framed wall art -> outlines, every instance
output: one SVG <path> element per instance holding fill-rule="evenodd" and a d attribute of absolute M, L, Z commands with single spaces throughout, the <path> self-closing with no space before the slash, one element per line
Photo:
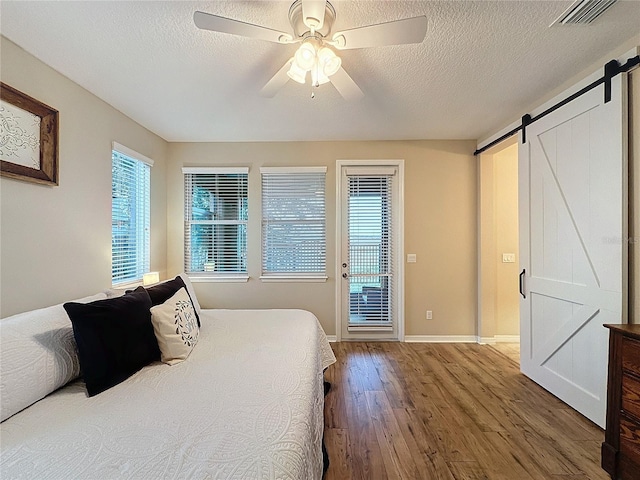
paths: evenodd
<path fill-rule="evenodd" d="M 0 81 L 0 174 L 4 176 L 25 181 L 49 185 L 58 185 L 58 111 Z"/>

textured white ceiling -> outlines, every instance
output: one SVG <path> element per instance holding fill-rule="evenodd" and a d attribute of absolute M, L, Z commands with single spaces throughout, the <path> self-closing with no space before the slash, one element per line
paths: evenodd
<path fill-rule="evenodd" d="M 200 30 L 193 25 L 193 11 L 199 10 L 290 32 L 287 14 L 291 1 L 61 1 L 1 1 L 0 32 L 32 54 L 168 141 L 273 141 L 407 139 L 477 139 L 520 117 L 530 104 L 640 32 L 640 1 L 621 0 L 591 26 L 547 27 L 570 5 L 572 1 L 333 1 L 337 14 L 333 31 L 425 14 L 429 25 L 425 41 L 419 45 L 392 46 L 339 52 L 345 68 L 366 95 L 360 102 L 345 102 L 330 84 L 320 87 L 315 99 L 310 98 L 310 88 L 291 81 L 271 100 L 258 96 L 261 88 L 295 51 L 295 47 Z"/>

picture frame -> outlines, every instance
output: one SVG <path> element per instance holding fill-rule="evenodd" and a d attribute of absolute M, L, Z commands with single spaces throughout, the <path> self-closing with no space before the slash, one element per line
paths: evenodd
<path fill-rule="evenodd" d="M 0 81 L 0 121 L 3 125 L 0 129 L 0 174 L 6 177 L 29 182 L 53 186 L 57 186 L 59 182 L 58 166 L 59 124 L 59 112 L 51 107 Z"/>

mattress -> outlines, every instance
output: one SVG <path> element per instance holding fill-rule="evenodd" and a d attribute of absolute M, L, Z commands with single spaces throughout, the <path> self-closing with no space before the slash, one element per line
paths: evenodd
<path fill-rule="evenodd" d="M 15 478 L 42 479 L 170 479 L 174 478 L 253 479 L 320 479 L 322 475 L 323 392 L 322 371 L 336 360 L 326 337 L 314 315 L 303 310 L 202 310 L 201 333 L 196 347 L 186 361 L 173 366 L 157 363 L 147 366 L 122 383 L 90 399 L 81 380 L 70 383 L 0 424 L 0 476 L 3 480 Z"/>

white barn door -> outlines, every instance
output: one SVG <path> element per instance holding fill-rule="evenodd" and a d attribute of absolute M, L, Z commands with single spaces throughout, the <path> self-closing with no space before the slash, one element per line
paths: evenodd
<path fill-rule="evenodd" d="M 608 332 L 602 324 L 626 322 L 625 309 L 627 209 L 626 116 L 626 75 L 620 74 L 612 80 L 612 101 L 604 103 L 603 86 L 598 87 L 526 127 L 526 143 L 520 142 L 519 159 L 521 280 L 521 328 L 521 369 L 523 373 L 600 426 L 605 427 Z"/>

